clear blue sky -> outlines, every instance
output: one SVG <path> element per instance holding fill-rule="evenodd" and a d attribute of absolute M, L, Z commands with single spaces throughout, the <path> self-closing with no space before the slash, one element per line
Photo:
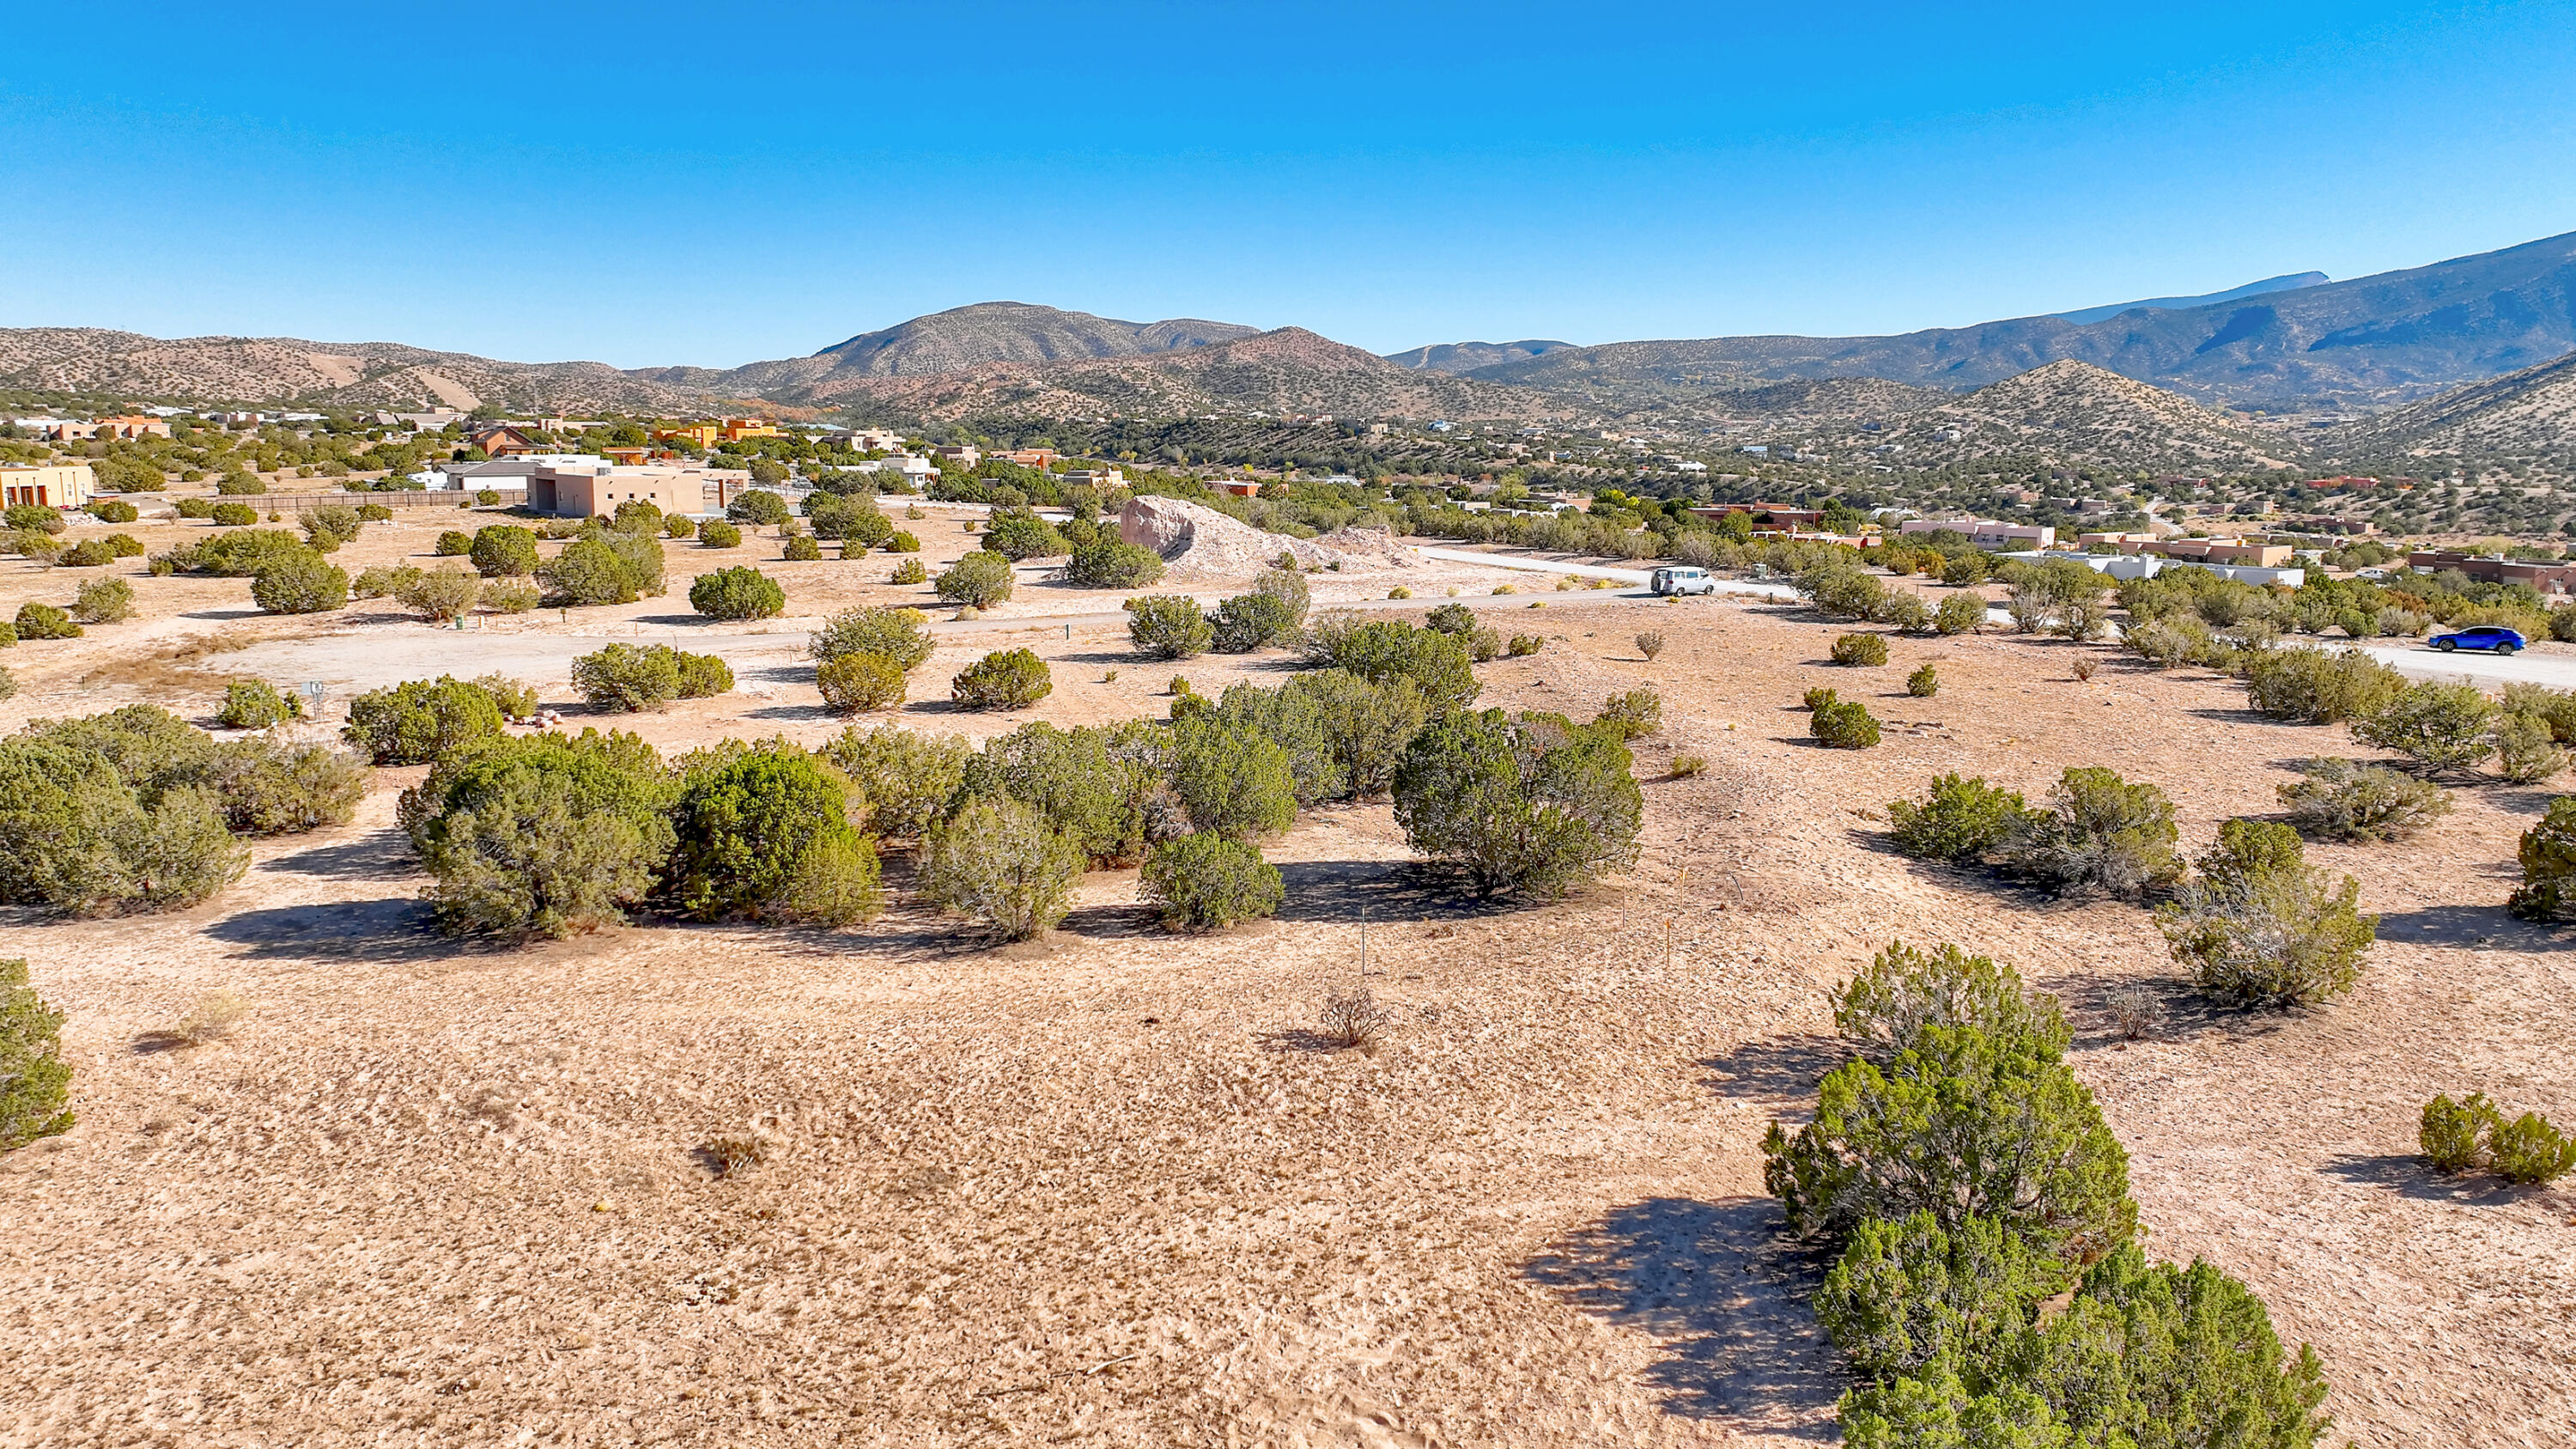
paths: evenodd
<path fill-rule="evenodd" d="M 2347 278 L 2576 229 L 2576 4 L 1701 4 L 1038 5 L 524 4 L 166 5 L 22 7 L 0 75 L 0 148 L 15 186 L 0 231 L 0 325 L 102 325 L 168 336 L 222 333 L 409 342 L 515 359 L 723 365 L 805 352 L 921 312 L 1001 298 L 1141 319 L 1188 316 L 1313 329 L 1381 352 L 1441 340 L 1891 332 L 2222 287 L 2311 267 Z"/>

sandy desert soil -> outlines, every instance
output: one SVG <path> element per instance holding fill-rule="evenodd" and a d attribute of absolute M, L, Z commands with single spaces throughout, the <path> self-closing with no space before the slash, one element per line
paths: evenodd
<path fill-rule="evenodd" d="M 24 956 L 67 1024 L 81 1126 L 0 1162 L 0 1444 L 592 1444 L 1783 1445 L 1831 1440 L 1836 1374 L 1802 1301 L 1816 1271 L 1760 1192 L 1758 1137 L 1833 1061 L 1823 990 L 1890 938 L 1961 941 L 2063 994 L 2084 1026 L 2073 1058 L 2128 1147 L 2151 1248 L 2242 1275 L 2328 1364 L 2337 1444 L 2505 1446 L 2565 1443 L 2576 1416 L 2576 1194 L 2446 1183 L 2412 1155 L 2415 1109 L 2441 1089 L 2576 1119 L 2570 940 L 2507 919 L 2514 842 L 2549 792 L 2487 784 L 2414 845 L 2310 852 L 2359 878 L 2384 937 L 2359 992 L 2315 1014 L 2241 1017 L 2196 1009 L 2145 914 L 2126 905 L 2051 901 L 1887 851 L 1883 804 L 1954 768 L 2040 790 L 2064 765 L 2103 763 L 2172 792 L 2195 850 L 2231 815 L 2263 812 L 2299 757 L 2353 751 L 2343 732 L 2261 721 L 2223 679 L 2145 673 L 2107 650 L 1999 637 L 1896 641 L 1884 670 L 1826 665 L 1832 626 L 1789 608 L 1706 601 L 1648 611 L 1581 594 L 1484 600 L 1551 636 L 1543 654 L 1485 666 L 1486 702 L 1581 712 L 1640 682 L 1664 692 L 1666 730 L 1639 746 L 1649 816 L 1639 869 L 1559 906 L 1480 909 L 1414 870 L 1386 806 L 1318 811 L 1272 849 L 1291 886 L 1278 922 L 1195 940 L 1156 930 L 1128 872 L 1092 875 L 1066 928 L 1044 944 L 988 950 L 907 899 L 878 924 L 838 934 L 652 924 L 524 951 L 477 948 L 430 935 L 391 805 L 418 770 L 383 770 L 354 825 L 263 845 L 247 880 L 191 912 L 107 922 L 0 921 L 0 953 Z M 417 623 L 244 618 L 241 581 L 138 580 L 145 618 L 9 653 L 25 690 L 0 723 L 154 698 L 202 714 L 232 655 L 335 633 L 352 659 L 422 639 Z M 1030 641 L 1057 669 L 1050 720 L 1162 714 L 1171 667 L 1137 660 L 1114 629 Z M 750 692 L 621 720 L 669 748 L 724 734 L 833 732 L 783 647 Z M 1793 704 L 1812 682 L 1865 696 L 1889 727 L 1871 752 L 1812 749 Z M 1372 988 L 1394 1017 L 1376 1052 L 1330 1051 L 1313 1033 L 1322 996 L 1359 983 L 1363 913 Z M 800 615 L 881 593 L 870 564 L 777 565 Z M 2098 1021 L 2105 989 L 2156 982 L 2173 1019 L 2155 1040 L 2116 1042 Z M 227 1040 L 168 1050 L 154 1034 L 217 989 L 254 1003 Z M 1198 688 L 1281 677 L 1284 655 L 1188 662 Z M 928 700 L 907 721 L 982 734 L 1017 724 Z M 727 1135 L 766 1142 L 764 1163 L 719 1176 L 703 1148 Z M 683 587 L 630 613 L 636 630 L 685 632 Z M 8 563 L 0 598 L 68 596 L 64 579 Z M 990 642 L 952 634 L 917 679 L 935 681 Z M 379 527 L 350 548 L 361 563 L 430 536 Z M 1946 681 L 1936 700 L 1904 697 L 1904 672 L 1930 657 Z M 1650 665 L 1628 641 L 1648 622 L 1671 642 Z M 1699 779 L 1662 776 L 1682 752 L 1713 762 Z"/>

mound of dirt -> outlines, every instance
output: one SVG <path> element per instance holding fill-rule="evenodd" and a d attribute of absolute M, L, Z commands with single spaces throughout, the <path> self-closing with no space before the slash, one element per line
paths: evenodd
<path fill-rule="evenodd" d="M 1167 578 L 1175 582 L 1249 580 L 1285 553 L 1307 568 L 1335 568 L 1345 573 L 1417 566 L 1419 559 L 1401 547 L 1387 530 L 1342 529 L 1319 540 L 1306 540 L 1260 530 L 1204 505 L 1161 497 L 1138 497 L 1125 504 L 1118 521 L 1120 536 L 1127 543 L 1152 549 L 1167 561 Z"/>

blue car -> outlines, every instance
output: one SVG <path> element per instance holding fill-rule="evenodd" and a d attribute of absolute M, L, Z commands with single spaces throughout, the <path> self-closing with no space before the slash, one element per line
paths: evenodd
<path fill-rule="evenodd" d="M 2527 640 L 2519 631 L 2503 626 L 2476 626 L 2452 633 L 2434 636 L 2430 642 L 2437 651 L 2448 652 L 2463 649 L 2488 650 L 2500 655 L 2510 655 L 2527 646 Z"/>

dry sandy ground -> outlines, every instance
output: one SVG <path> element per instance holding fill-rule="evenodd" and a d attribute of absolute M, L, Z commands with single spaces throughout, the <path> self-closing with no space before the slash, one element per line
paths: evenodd
<path fill-rule="evenodd" d="M 2228 815 L 2265 811 L 2295 758 L 2351 749 L 2342 732 L 2261 722 L 2223 680 L 2144 674 L 2106 651 L 2090 683 L 2068 675 L 2076 647 L 2003 638 L 1897 642 L 1884 670 L 1826 666 L 1831 627 L 1789 610 L 1702 601 L 1649 614 L 1672 643 L 1651 666 L 1629 644 L 1639 610 L 1552 594 L 1542 655 L 1486 666 L 1487 702 L 1582 712 L 1639 681 L 1665 692 L 1667 730 L 1639 747 L 1650 812 L 1636 873 L 1548 909 L 1474 909 L 1413 870 L 1385 806 L 1319 812 L 1275 847 L 1291 896 L 1279 922 L 1209 939 L 1167 937 L 1135 906 L 1133 873 L 1093 875 L 1064 931 L 1043 945 L 985 950 L 908 901 L 874 927 L 834 934 L 651 925 L 524 951 L 475 950 L 428 934 L 390 808 L 416 771 L 381 771 L 358 824 L 263 846 L 250 878 L 193 912 L 116 922 L 6 921 L 0 940 L 69 1016 L 79 1130 L 0 1161 L 0 1444 L 465 1443 L 1357 1445 L 1786 1444 L 1830 1440 L 1837 1379 L 1801 1299 L 1815 1274 L 1760 1191 L 1758 1137 L 1833 1061 L 1822 991 L 1890 937 L 1964 942 L 2066 995 L 2087 1028 L 2074 1057 L 2126 1144 L 2152 1247 L 2244 1275 L 2329 1366 L 2338 1444 L 2564 1444 L 2576 1415 L 2576 1194 L 2498 1192 L 2431 1178 L 2412 1154 L 2414 1111 L 2433 1091 L 2476 1091 L 2572 1120 L 2570 943 L 2505 918 L 2514 841 L 2547 792 L 2488 784 L 2415 846 L 2311 852 L 2360 878 L 2385 940 L 2353 997 L 2308 1016 L 2207 1016 L 2172 988 L 2173 1027 L 2150 1043 L 2114 1043 L 2093 1024 L 2106 985 L 2170 972 L 2148 917 L 2129 906 L 2050 902 L 1886 851 L 1882 803 L 1954 767 L 2038 790 L 2066 764 L 2103 763 L 2172 791 L 2197 849 Z M 1083 631 L 1051 642 L 1057 720 L 1162 712 L 1169 673 Z M 11 651 L 39 692 L 0 718 L 88 711 L 149 692 L 205 700 L 180 669 L 81 689 L 85 641 Z M 627 720 L 667 747 L 730 731 L 820 736 L 838 727 L 783 681 L 774 702 L 736 696 Z M 1329 1051 L 1311 1033 L 1322 996 L 1358 982 L 1363 911 L 1374 989 L 1394 1019 L 1375 1053 Z M 1814 750 L 1791 704 L 1818 681 L 1867 697 L 1890 726 L 1876 751 Z M 256 1004 L 228 1040 L 161 1051 L 151 1034 L 219 988 Z M 719 1135 L 764 1136 L 767 1162 L 720 1177 L 700 1149 Z M 1199 687 L 1280 676 L 1272 655 L 1186 665 Z M 136 634 L 338 627 L 159 615 Z M 1941 661 L 1941 696 L 1907 700 L 1899 681 L 1922 658 Z M 988 732 L 1018 721 L 911 710 L 914 724 Z M 1706 777 L 1660 778 L 1672 752 L 1707 755 Z"/>

